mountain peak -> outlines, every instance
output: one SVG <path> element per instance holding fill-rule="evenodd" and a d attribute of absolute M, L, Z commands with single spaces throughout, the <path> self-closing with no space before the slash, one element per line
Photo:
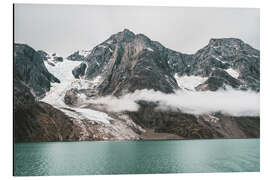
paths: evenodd
<path fill-rule="evenodd" d="M 210 45 L 214 46 L 218 46 L 226 44 L 229 45 L 227 44 L 231 45 L 240 46 L 244 44 L 245 43 L 241 40 L 237 38 L 211 38 L 209 42 Z"/>
<path fill-rule="evenodd" d="M 133 32 L 126 28 L 121 32 L 126 33 L 130 33 L 135 34 Z"/>
<path fill-rule="evenodd" d="M 116 42 L 128 41 L 132 40 L 135 36 L 135 34 L 131 31 L 127 29 L 124 29 L 124 30 L 113 35 L 108 39 L 112 39 L 118 41 Z"/>

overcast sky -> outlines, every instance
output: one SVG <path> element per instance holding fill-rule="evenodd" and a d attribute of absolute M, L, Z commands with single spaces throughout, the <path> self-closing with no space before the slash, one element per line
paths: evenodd
<path fill-rule="evenodd" d="M 91 49 L 98 44 L 104 41 L 111 35 L 123 30 L 125 27 L 136 33 L 143 33 L 153 40 L 158 41 L 168 48 L 185 53 L 194 53 L 201 48 L 208 44 L 210 38 L 220 38 L 231 37 L 240 38 L 255 48 L 259 49 L 260 40 L 259 27 L 259 9 L 233 8 L 198 8 L 164 7 L 116 6 L 101 6 L 79 5 L 43 5 L 15 4 L 15 20 L 14 24 L 15 36 L 15 42 L 20 43 L 25 43 L 37 50 L 40 49 L 50 52 L 55 52 L 63 56 L 67 56 L 76 50 L 83 49 Z"/>

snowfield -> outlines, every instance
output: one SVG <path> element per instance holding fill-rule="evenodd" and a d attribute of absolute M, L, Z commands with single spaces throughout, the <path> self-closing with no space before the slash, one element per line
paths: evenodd
<path fill-rule="evenodd" d="M 208 78 L 207 77 L 193 76 L 185 76 L 187 75 L 179 77 L 176 73 L 174 77 L 175 78 L 179 87 L 183 89 L 194 90 L 196 89 L 194 88 L 201 84 L 205 82 Z"/>
<path fill-rule="evenodd" d="M 72 85 L 76 80 L 72 74 L 72 69 L 79 65 L 82 62 L 76 61 L 70 61 L 65 59 L 63 60 L 65 61 L 56 63 L 55 66 L 50 65 L 49 63 L 45 61 L 45 65 L 49 72 L 54 75 L 54 76 L 60 80 L 60 83 L 52 83 L 52 86 L 50 90 L 42 100 L 43 101 L 53 105 L 62 105 L 64 104 L 62 100 L 64 96 L 66 91 L 72 87 Z"/>
<path fill-rule="evenodd" d="M 85 57 L 91 53 L 91 50 L 79 50 L 79 55 L 83 56 L 84 57 Z"/>
<path fill-rule="evenodd" d="M 232 76 L 232 77 L 237 79 L 239 77 L 239 73 L 235 70 L 231 68 L 230 68 L 226 70 L 227 73 Z"/>
<path fill-rule="evenodd" d="M 82 89 L 86 89 L 92 86 L 96 86 L 101 82 L 101 78 L 102 77 L 98 76 L 91 81 L 87 80 L 79 79 L 75 79 L 72 74 L 72 70 L 82 62 L 72 61 L 65 59 L 63 60 L 65 61 L 56 63 L 55 66 L 50 65 L 49 63 L 45 61 L 45 65 L 49 72 L 51 73 L 60 80 L 60 83 L 52 83 L 51 89 L 41 101 L 45 102 L 52 105 L 56 108 L 62 111 L 67 115 L 74 118 L 81 119 L 87 119 L 92 120 L 98 122 L 109 124 L 111 118 L 105 113 L 87 108 L 74 108 L 67 106 L 64 102 L 64 98 L 66 91 L 72 88 Z M 86 101 L 87 97 L 83 94 L 80 94 L 79 97 L 81 100 Z"/>
<path fill-rule="evenodd" d="M 93 89 L 101 83 L 103 79 L 100 75 L 90 80 L 79 79 L 75 79 L 72 74 L 72 70 L 82 62 L 65 60 L 65 61 L 57 63 L 53 66 L 49 64 L 45 60 L 45 65 L 50 73 L 51 73 L 61 81 L 60 83 L 53 83 L 51 89 L 41 101 L 45 102 L 50 104 L 64 113 L 68 116 L 72 118 L 73 122 L 78 125 L 81 129 L 81 135 L 80 140 L 84 140 L 90 138 L 88 137 L 93 135 L 88 133 L 90 128 L 91 130 L 91 126 L 87 125 L 86 121 L 87 122 L 93 125 L 93 122 L 95 122 L 95 133 L 92 138 L 105 139 L 103 140 L 110 139 L 118 140 L 133 139 L 139 139 L 139 135 L 134 131 L 134 128 L 144 133 L 144 130 L 140 126 L 135 124 L 129 117 L 119 116 L 121 120 L 112 118 L 108 113 L 84 107 L 90 102 L 85 94 L 78 94 L 79 99 L 83 102 L 79 107 L 70 107 L 64 103 L 64 98 L 66 91 L 72 88 L 85 89 Z"/>

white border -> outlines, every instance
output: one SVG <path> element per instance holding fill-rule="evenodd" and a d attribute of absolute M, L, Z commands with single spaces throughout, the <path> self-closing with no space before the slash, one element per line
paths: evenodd
<path fill-rule="evenodd" d="M 0 125 L 1 128 L 0 133 L 1 142 L 0 155 L 0 175 L 1 179 L 13 179 L 12 174 L 12 112 L 12 31 L 12 3 L 30 3 L 53 4 L 78 4 L 101 5 L 138 5 L 171 6 L 206 7 L 236 7 L 259 8 L 261 13 L 260 17 L 261 25 L 261 80 L 261 173 L 219 173 L 197 174 L 173 174 L 151 175 L 124 175 L 102 176 L 69 176 L 37 177 L 22 177 L 18 179 L 63 179 L 67 180 L 76 178 L 77 179 L 104 179 L 109 178 L 114 180 L 129 179 L 150 179 L 148 178 L 162 179 L 166 178 L 171 179 L 218 179 L 238 179 L 253 180 L 257 178 L 262 179 L 269 179 L 270 175 L 270 166 L 269 162 L 270 158 L 269 153 L 270 153 L 269 146 L 270 138 L 269 133 L 270 123 L 269 112 L 270 90 L 269 86 L 270 82 L 270 58 L 269 54 L 270 50 L 270 30 L 269 26 L 270 10 L 269 2 L 266 0 L 180 0 L 111 0 L 30 0 L 25 0 L 21 1 L 17 0 L 12 1 L 6 0 L 2 0 L 0 5 L 1 31 L 0 36 L 1 56 L 1 73 L 0 77 L 1 79 L 0 108 L 1 112 Z"/>

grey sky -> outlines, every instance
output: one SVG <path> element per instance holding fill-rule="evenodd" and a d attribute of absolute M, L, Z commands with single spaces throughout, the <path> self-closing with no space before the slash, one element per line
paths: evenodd
<path fill-rule="evenodd" d="M 79 49 L 89 49 L 104 41 L 111 35 L 127 28 L 136 33 L 143 33 L 153 40 L 158 41 L 167 47 L 185 53 L 194 53 L 208 43 L 210 38 L 218 38 L 231 37 L 240 38 L 255 48 L 259 49 L 260 39 L 259 18 L 259 9 L 233 8 L 203 8 L 169 7 L 151 7 L 129 6 L 101 6 L 79 5 L 45 5 L 15 4 L 15 42 L 28 44 L 35 49 L 41 49 L 50 52 L 55 52 L 61 55 L 66 56 Z"/>

